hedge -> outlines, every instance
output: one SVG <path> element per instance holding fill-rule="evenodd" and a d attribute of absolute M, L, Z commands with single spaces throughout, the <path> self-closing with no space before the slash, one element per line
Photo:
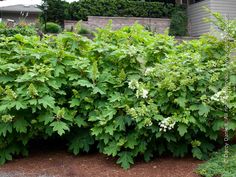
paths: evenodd
<path fill-rule="evenodd" d="M 171 17 L 171 15 L 174 9 L 179 8 L 170 3 L 152 2 L 133 1 L 125 0 L 99 0 L 95 1 L 91 0 L 81 0 L 77 2 L 72 2 L 69 6 L 69 10 L 68 10 L 71 15 L 71 19 L 80 20 L 87 20 L 87 16 L 118 16 L 125 17 L 123 16 L 144 17 L 158 18 L 167 17 Z"/>
<path fill-rule="evenodd" d="M 44 23 L 42 27 L 44 32 L 49 33 L 58 33 L 62 31 L 62 30 L 61 26 L 55 23 L 51 22 L 47 22 L 46 25 L 46 30 L 45 27 Z"/>

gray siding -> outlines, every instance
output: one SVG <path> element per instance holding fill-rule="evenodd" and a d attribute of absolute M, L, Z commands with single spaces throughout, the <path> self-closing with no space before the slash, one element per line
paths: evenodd
<path fill-rule="evenodd" d="M 230 18 L 231 19 L 236 18 L 236 0 L 223 0 L 225 1 L 219 0 L 211 0 L 211 10 L 215 12 L 219 12 L 225 16 Z"/>
<path fill-rule="evenodd" d="M 189 5 L 188 9 L 189 27 L 189 32 L 191 36 L 199 36 L 202 34 L 210 32 L 214 27 L 213 25 L 209 23 L 205 23 L 203 20 L 203 18 L 210 18 L 211 16 L 209 13 L 204 10 L 204 7 L 206 7 L 210 9 L 211 11 L 215 12 L 219 12 L 224 15 L 224 16 L 229 18 L 232 19 L 236 18 L 236 0 L 223 0 L 225 1 L 219 0 L 206 0 L 195 4 Z"/>
<path fill-rule="evenodd" d="M 210 14 L 204 10 L 204 7 L 210 8 L 210 4 L 211 2 L 210 0 L 207 0 L 194 4 L 188 6 L 188 16 L 189 24 L 188 26 L 189 30 L 189 34 L 192 36 L 198 36 L 204 33 L 210 32 L 209 31 L 211 25 L 209 24 L 211 23 L 205 23 L 203 19 L 205 18 L 209 18 L 210 16 Z"/>

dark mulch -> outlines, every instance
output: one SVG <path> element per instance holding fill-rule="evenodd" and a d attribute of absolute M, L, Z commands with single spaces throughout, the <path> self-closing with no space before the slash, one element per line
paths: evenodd
<path fill-rule="evenodd" d="M 136 162 L 132 167 L 132 168 L 126 171 L 122 169 L 115 163 L 115 159 L 96 153 L 86 155 L 74 156 L 60 149 L 56 150 L 55 149 L 51 150 L 38 150 L 31 152 L 29 157 L 25 158 L 19 158 L 9 162 L 0 168 L 0 177 L 199 177 L 194 172 L 194 171 L 198 164 L 203 162 L 190 158 L 183 158 L 181 159 L 168 157 L 158 158 L 148 163 L 145 163 L 141 161 Z"/>

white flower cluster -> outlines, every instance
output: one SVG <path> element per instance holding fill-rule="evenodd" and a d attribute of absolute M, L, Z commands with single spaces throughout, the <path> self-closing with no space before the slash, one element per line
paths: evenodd
<path fill-rule="evenodd" d="M 136 90 L 134 89 L 139 88 L 139 84 L 137 80 L 132 80 L 128 83 L 128 87 L 133 90 Z"/>
<path fill-rule="evenodd" d="M 148 92 L 149 94 L 148 90 L 144 89 L 145 88 L 141 88 L 136 91 L 136 96 L 137 98 L 141 97 L 145 99 L 146 98 L 148 98 Z"/>
<path fill-rule="evenodd" d="M 144 75 L 146 76 L 154 71 L 154 68 L 150 67 L 149 67 L 147 68 L 146 69 Z"/>
<path fill-rule="evenodd" d="M 129 85 L 128 87 L 133 90 L 137 89 L 136 92 L 136 96 L 137 98 L 141 97 L 144 98 L 148 98 L 148 94 L 149 92 L 147 89 L 143 88 L 144 87 L 140 84 L 139 83 L 137 80 L 131 80 L 128 84 Z"/>
<path fill-rule="evenodd" d="M 211 97 L 210 99 L 214 101 L 220 102 L 224 104 L 226 104 L 228 99 L 228 95 L 225 87 L 224 89 L 223 89 L 212 96 Z"/>
<path fill-rule="evenodd" d="M 159 121 L 160 131 L 167 132 L 165 131 L 169 130 L 173 129 L 176 122 L 171 119 L 171 117 L 168 117 L 164 119 L 160 122 Z"/>

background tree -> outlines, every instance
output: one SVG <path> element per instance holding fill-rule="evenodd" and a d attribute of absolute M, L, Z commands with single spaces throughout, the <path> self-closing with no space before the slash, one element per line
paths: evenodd
<path fill-rule="evenodd" d="M 69 19 L 69 14 L 67 8 L 68 10 L 69 3 L 63 0 L 43 0 L 43 2 L 47 2 L 48 6 L 48 10 L 46 12 L 41 4 L 41 6 L 39 6 L 43 11 L 41 18 L 44 22 L 44 18 L 46 14 L 47 16 L 47 21 L 50 22 L 54 22 L 60 24 L 62 26 L 63 26 L 63 22 L 65 19 Z"/>

